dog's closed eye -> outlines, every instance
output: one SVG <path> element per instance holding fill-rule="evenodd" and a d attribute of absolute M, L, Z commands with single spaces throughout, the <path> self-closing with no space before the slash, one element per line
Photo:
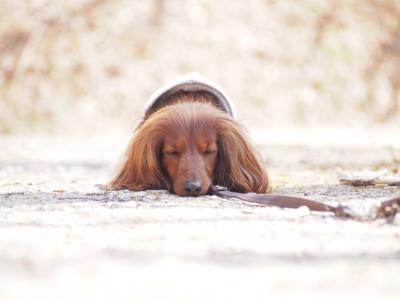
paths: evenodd
<path fill-rule="evenodd" d="M 164 151 L 163 154 L 169 156 L 175 157 L 179 157 L 180 153 L 176 150 L 167 150 L 169 151 Z"/>
<path fill-rule="evenodd" d="M 204 151 L 204 154 L 207 155 L 212 155 L 217 153 L 219 151 L 216 149 L 208 149 Z"/>

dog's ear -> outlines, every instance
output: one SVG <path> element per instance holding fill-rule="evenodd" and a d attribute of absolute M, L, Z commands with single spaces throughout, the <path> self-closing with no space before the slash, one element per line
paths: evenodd
<path fill-rule="evenodd" d="M 134 191 L 141 191 L 149 189 L 170 189 L 170 183 L 168 179 L 164 174 L 162 170 L 160 152 L 161 154 L 162 140 L 161 135 L 154 131 L 158 129 L 147 126 L 142 126 L 137 131 L 135 135 L 132 139 L 126 153 L 126 158 L 116 176 L 109 185 L 111 189 L 128 189 Z"/>
<path fill-rule="evenodd" d="M 253 147 L 246 138 L 239 124 L 230 118 L 222 118 L 218 123 L 217 133 L 218 137 L 218 162 L 215 174 L 214 184 L 226 187 L 231 191 L 244 192 L 267 193 L 271 191 L 269 178 L 261 163 L 261 159 Z"/>

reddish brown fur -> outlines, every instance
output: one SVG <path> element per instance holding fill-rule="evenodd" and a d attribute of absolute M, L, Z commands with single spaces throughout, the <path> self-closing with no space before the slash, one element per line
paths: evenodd
<path fill-rule="evenodd" d="M 227 114 L 209 103 L 205 103 L 193 97 L 186 95 L 184 99 L 179 99 L 175 103 L 160 109 L 149 116 L 139 127 L 129 146 L 126 159 L 118 173 L 111 183 L 112 188 L 119 189 L 125 188 L 135 191 L 140 191 L 148 189 L 165 189 L 182 196 L 195 195 L 185 191 L 184 186 L 186 181 L 198 180 L 201 184 L 201 190 L 196 195 L 206 195 L 211 184 L 227 187 L 230 191 L 265 193 L 270 191 L 269 179 L 261 164 L 261 160 L 243 133 L 241 126 Z"/>

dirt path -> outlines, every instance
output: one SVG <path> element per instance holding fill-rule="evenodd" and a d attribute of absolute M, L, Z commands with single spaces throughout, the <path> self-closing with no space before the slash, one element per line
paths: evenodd
<path fill-rule="evenodd" d="M 106 182 L 112 172 L 112 163 L 125 146 L 126 140 L 120 138 L 80 139 L 49 137 L 24 138 L 20 137 L 1 137 L 0 143 L 0 299 L 75 299 L 79 298 L 164 299 L 175 298 L 186 299 L 233 298 L 244 299 L 269 298 L 348 299 L 398 299 L 400 294 L 400 217 L 391 225 L 383 221 L 363 222 L 336 219 L 328 215 L 309 213 L 306 209 L 287 210 L 249 206 L 238 201 L 227 201 L 211 196 L 196 199 L 175 197 L 162 191 L 144 192 L 103 192 L 95 185 Z M 345 203 L 363 212 L 380 201 L 400 194 L 400 187 L 378 187 L 358 188 L 338 185 L 338 177 L 361 172 L 371 175 L 398 176 L 400 145 L 390 138 L 395 132 L 379 131 L 360 137 L 359 131 L 331 131 L 325 136 L 320 132 L 286 132 L 255 134 L 257 143 L 265 158 L 274 182 L 275 191 L 283 194 L 300 195 L 332 203 Z"/>

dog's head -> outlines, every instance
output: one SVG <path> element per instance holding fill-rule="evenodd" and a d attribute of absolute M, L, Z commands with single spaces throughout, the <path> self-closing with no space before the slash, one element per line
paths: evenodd
<path fill-rule="evenodd" d="M 195 102 L 185 102 L 167 106 L 155 112 L 145 120 L 138 129 L 129 146 L 126 160 L 118 174 L 111 184 L 114 189 L 127 188 L 131 190 L 162 189 L 167 189 L 171 192 L 183 196 L 195 196 L 207 194 L 211 184 L 227 187 L 231 191 L 264 193 L 270 191 L 270 186 L 268 177 L 262 166 L 261 161 L 253 148 L 245 137 L 239 124 L 227 114 L 209 103 Z"/>

